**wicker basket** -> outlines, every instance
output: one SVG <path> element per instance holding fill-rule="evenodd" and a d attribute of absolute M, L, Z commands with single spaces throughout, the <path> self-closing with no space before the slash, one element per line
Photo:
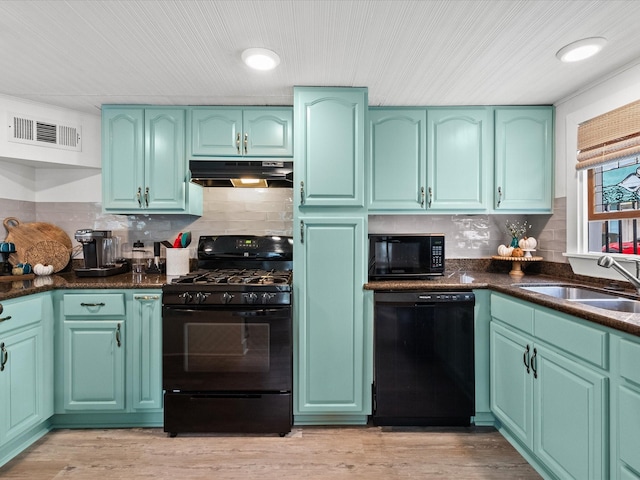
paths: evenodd
<path fill-rule="evenodd" d="M 62 270 L 68 265 L 71 255 L 69 248 L 57 241 L 49 240 L 51 241 L 40 241 L 27 248 L 24 255 L 25 262 L 35 265 L 39 263 L 45 265 L 52 265 L 54 268 L 54 274 Z"/>

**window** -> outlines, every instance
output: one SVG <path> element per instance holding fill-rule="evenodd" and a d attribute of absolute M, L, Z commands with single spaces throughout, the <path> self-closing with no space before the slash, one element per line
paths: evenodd
<path fill-rule="evenodd" d="M 605 252 L 638 255 L 640 248 L 637 222 L 640 217 L 640 100 L 619 108 L 581 124 L 578 129 L 578 170 L 588 169 L 588 251 L 593 252 Z"/>
<path fill-rule="evenodd" d="M 589 251 L 630 254 L 638 254 L 640 250 L 640 242 L 637 222 L 640 217 L 640 156 L 630 156 L 589 169 L 588 178 L 589 207 L 588 214 Z"/>

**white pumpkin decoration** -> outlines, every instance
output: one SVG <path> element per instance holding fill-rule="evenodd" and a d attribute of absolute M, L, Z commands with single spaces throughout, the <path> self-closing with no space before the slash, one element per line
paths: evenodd
<path fill-rule="evenodd" d="M 533 250 L 536 248 L 537 244 L 537 240 L 533 237 L 524 237 L 523 239 L 519 240 L 519 246 L 524 250 Z"/>
<path fill-rule="evenodd" d="M 33 272 L 37 275 L 43 276 L 50 275 L 52 274 L 54 270 L 54 266 L 52 265 L 45 265 L 38 263 L 33 268 Z"/>
<path fill-rule="evenodd" d="M 513 251 L 513 247 L 508 247 L 505 245 L 500 245 L 498 248 L 498 255 L 501 256 L 507 257 L 511 256 L 511 255 Z"/>

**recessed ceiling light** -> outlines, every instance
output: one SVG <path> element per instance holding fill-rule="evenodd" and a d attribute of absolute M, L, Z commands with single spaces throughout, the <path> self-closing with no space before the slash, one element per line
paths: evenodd
<path fill-rule="evenodd" d="M 270 70 L 275 68 L 280 62 L 280 57 L 274 52 L 270 50 L 262 48 L 250 48 L 243 51 L 241 56 L 245 64 L 251 68 L 258 70 Z"/>
<path fill-rule="evenodd" d="M 607 41 L 604 37 L 593 37 L 591 38 L 582 39 L 565 46 L 556 53 L 556 57 L 563 62 L 574 62 L 583 60 L 591 57 L 598 53 L 603 48 Z"/>

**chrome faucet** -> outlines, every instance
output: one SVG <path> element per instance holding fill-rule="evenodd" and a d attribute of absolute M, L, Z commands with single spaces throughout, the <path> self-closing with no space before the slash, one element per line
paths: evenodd
<path fill-rule="evenodd" d="M 634 260 L 636 264 L 636 277 L 629 272 L 610 256 L 606 255 L 601 257 L 597 260 L 597 264 L 602 267 L 607 268 L 613 268 L 620 274 L 628 280 L 636 289 L 638 294 L 640 295 L 640 260 Z"/>

